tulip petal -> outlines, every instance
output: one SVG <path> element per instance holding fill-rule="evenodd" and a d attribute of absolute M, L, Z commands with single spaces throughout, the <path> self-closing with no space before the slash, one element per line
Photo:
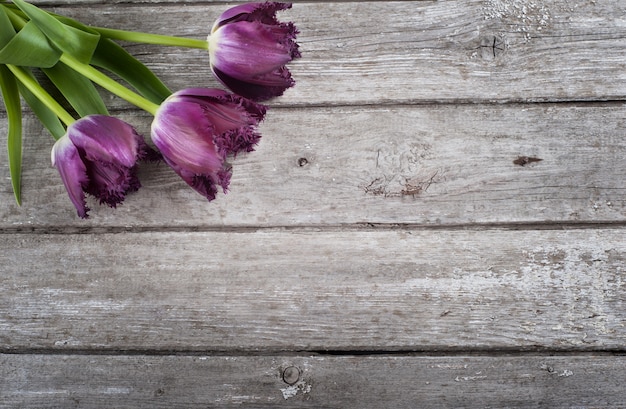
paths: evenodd
<path fill-rule="evenodd" d="M 175 95 L 182 100 L 197 104 L 202 107 L 203 113 L 211 124 L 215 134 L 219 134 L 243 127 L 257 125 L 263 118 L 266 112 L 267 107 L 236 95 L 231 94 L 223 91 L 219 93 L 213 92 L 207 92 L 203 89 L 194 88 L 184 90 Z"/>
<path fill-rule="evenodd" d="M 217 79 L 223 84 L 235 93 L 247 98 L 257 101 L 264 101 L 274 97 L 282 96 L 286 89 L 291 87 L 296 84 L 288 70 L 282 69 L 275 73 L 271 73 L 255 78 L 259 83 L 257 84 L 238 79 L 231 76 L 213 66 L 212 70 Z"/>
<path fill-rule="evenodd" d="M 130 125 L 118 119 L 101 115 L 91 115 L 80 119 L 68 126 L 67 132 L 52 148 L 52 163 L 58 169 L 69 195 L 77 210 L 80 217 L 85 218 L 88 210 L 85 204 L 85 193 L 89 193 L 104 203 L 114 207 L 123 202 L 127 193 L 135 191 L 141 186 L 137 174 L 137 159 L 153 156 L 147 145 Z"/>
<path fill-rule="evenodd" d="M 244 22 L 230 24 L 222 27 L 210 37 L 211 63 L 228 74 L 238 78 L 261 75 L 273 71 L 277 67 L 285 65 L 292 60 L 292 50 L 289 44 L 276 35 L 272 29 L 267 28 L 259 22 Z"/>
<path fill-rule="evenodd" d="M 235 155 L 241 151 L 251 152 L 261 136 L 255 131 L 255 126 L 263 119 L 267 109 L 265 106 L 221 90 L 201 88 L 191 88 L 176 92 L 163 103 L 156 114 L 152 126 L 152 140 L 160 151 L 166 163 L 191 187 L 210 201 L 215 199 L 219 186 L 226 193 L 232 173 L 231 167 L 226 161 L 227 155 Z"/>
<path fill-rule="evenodd" d="M 76 147 L 84 151 L 87 159 L 93 161 L 100 161 L 117 164 L 122 166 L 131 167 L 136 163 L 139 146 L 139 140 L 141 139 L 132 126 L 116 118 L 102 115 L 92 115 L 83 118 L 68 127 L 68 135 Z"/>
<path fill-rule="evenodd" d="M 296 41 L 298 31 L 293 23 L 280 23 L 276 17 L 276 12 L 292 7 L 290 3 L 265 2 L 267 3 L 251 3 L 233 7 L 222 14 L 214 25 L 208 40 L 211 69 L 216 78 L 226 86 L 238 94 L 254 100 L 263 100 L 282 95 L 287 88 L 292 87 L 295 83 L 285 65 L 294 59 L 300 57 L 299 47 Z"/>
<path fill-rule="evenodd" d="M 288 9 L 292 7 L 292 3 L 270 2 L 266 2 L 264 3 L 248 3 L 236 6 L 230 8 L 220 15 L 213 27 L 212 32 L 220 27 L 233 22 L 242 21 L 259 21 L 265 24 L 279 24 L 275 16 L 278 11 Z"/>
<path fill-rule="evenodd" d="M 263 105 L 219 89 L 211 88 L 189 88 L 178 91 L 173 96 L 186 98 L 197 103 L 202 103 L 206 101 L 212 101 L 220 104 L 217 105 L 229 105 L 236 106 L 240 109 L 245 110 L 248 115 L 255 120 L 248 122 L 251 124 L 255 124 L 261 121 L 266 113 L 267 107 Z"/>
<path fill-rule="evenodd" d="M 254 151 L 254 148 L 262 136 L 249 127 L 243 127 L 238 129 L 229 131 L 215 136 L 215 142 L 222 157 L 226 158 L 227 155 L 231 155 L 235 156 L 242 152 L 250 152 Z"/>
<path fill-rule="evenodd" d="M 213 127 L 207 118 L 201 106 L 195 103 L 174 96 L 164 102 L 155 116 L 152 127 L 152 140 L 165 158 L 176 164 L 184 164 L 185 168 L 197 174 L 213 173 L 222 167 L 221 159 L 217 153 L 215 145 L 212 139 Z"/>
<path fill-rule="evenodd" d="M 217 192 L 216 183 L 212 175 L 200 175 L 183 168 L 167 160 L 167 157 L 165 160 L 180 177 L 191 187 L 197 192 L 203 196 L 209 201 L 215 200 Z"/>
<path fill-rule="evenodd" d="M 88 174 L 89 182 L 85 189 L 86 192 L 99 199 L 101 205 L 104 203 L 114 208 L 124 200 L 127 193 L 137 191 L 141 185 L 137 176 L 136 166 L 130 167 L 120 167 L 102 162 L 92 162 L 88 168 Z"/>
<path fill-rule="evenodd" d="M 52 165 L 56 167 L 60 174 L 63 183 L 69 196 L 77 211 L 79 217 L 84 218 L 88 217 L 87 213 L 89 209 L 86 204 L 84 189 L 88 184 L 87 169 L 80 157 L 78 150 L 67 136 L 64 136 L 54 144 L 51 155 Z"/>

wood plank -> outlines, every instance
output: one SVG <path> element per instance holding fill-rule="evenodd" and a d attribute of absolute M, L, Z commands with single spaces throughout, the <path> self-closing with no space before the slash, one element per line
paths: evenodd
<path fill-rule="evenodd" d="M 282 17 L 297 22 L 301 30 L 300 40 L 304 57 L 292 65 L 298 86 L 273 103 L 288 105 L 304 105 L 431 101 L 542 101 L 623 99 L 626 94 L 624 62 L 626 58 L 622 12 L 626 4 L 623 0 L 606 3 L 585 2 L 573 6 L 566 0 L 545 1 L 540 4 L 525 0 L 461 0 L 440 2 L 369 2 L 358 4 L 342 2 L 322 3 L 299 3 Z M 51 10 L 77 18 L 88 24 L 201 38 L 205 37 L 214 19 L 225 9 L 226 5 L 165 3 L 161 4 L 92 4 L 87 7 L 73 4 Z M 195 86 L 217 86 L 210 74 L 206 53 L 201 50 L 164 49 L 157 47 L 129 46 L 129 50 L 155 69 L 173 89 Z M 373 14 L 384 24 L 384 29 L 372 30 L 369 20 Z"/>
<path fill-rule="evenodd" d="M 188 356 L 0 355 L 0 407 L 74 408 L 231 408 L 396 408 L 503 407 L 528 408 L 539 407 L 562 408 L 624 408 L 626 400 L 622 382 L 626 374 L 626 357 L 605 355 L 561 356 L 451 356 L 314 356 L 298 355 L 221 357 L 217 356 Z M 287 385 L 281 376 L 288 367 L 293 368 L 295 384 Z"/>
<path fill-rule="evenodd" d="M 23 206 L 18 208 L 12 196 L 5 149 L 0 151 L 0 226 L 5 229 L 54 228 L 58 226 L 90 227 L 123 226 L 175 226 L 182 227 L 323 225 L 365 223 L 392 223 L 426 225 L 565 222 L 624 222 L 626 214 L 626 169 L 623 165 L 626 150 L 624 104 L 579 105 L 456 105 L 273 109 L 260 129 L 264 136 L 256 152 L 240 156 L 233 161 L 234 173 L 229 193 L 210 203 L 193 191 L 164 164 L 143 166 L 140 175 L 144 187 L 114 210 L 90 201 L 92 219 L 86 221 L 78 219 L 57 173 L 48 163 L 52 140 L 31 116 L 25 123 L 27 137 L 24 148 Z M 136 125 L 142 134 L 149 135 L 150 118 L 133 112 L 120 117 Z M 524 157 L 543 159 L 537 162 L 519 162 Z M 0 122 L 0 133 L 6 132 L 6 121 Z"/>
<path fill-rule="evenodd" d="M 272 103 L 283 105 L 312 105 L 367 104 L 448 101 L 509 101 L 622 100 L 626 97 L 626 26 L 623 19 L 626 0 L 607 2 L 583 1 L 574 5 L 568 0 L 535 1 L 525 0 L 459 0 L 428 2 L 329 2 L 297 3 L 292 10 L 282 13 L 281 18 L 295 21 L 302 32 L 299 37 L 303 58 L 291 64 L 297 86 Z M 192 4 L 168 3 L 150 5 L 138 4 L 96 4 L 86 7 L 73 4 L 52 9 L 79 19 L 86 24 L 200 38 L 204 38 L 213 22 L 227 6 L 223 4 Z M 174 89 L 196 86 L 215 86 L 208 65 L 208 58 L 205 51 L 129 45 L 128 49 L 156 71 Z M 380 23 L 372 26 L 372 15 Z"/>
<path fill-rule="evenodd" d="M 42 350 L 98 350 L 229 351 L 378 350 L 382 351 L 503 350 L 622 350 L 626 344 L 626 319 L 624 275 L 626 248 L 625 229 L 543 230 L 408 230 L 302 231 L 264 230 L 245 232 L 162 232 L 103 234 L 12 234 L 3 236 L 0 283 L 0 345 L 5 351 Z"/>

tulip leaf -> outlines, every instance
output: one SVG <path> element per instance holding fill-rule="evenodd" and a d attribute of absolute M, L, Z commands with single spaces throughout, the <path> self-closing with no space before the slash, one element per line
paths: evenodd
<path fill-rule="evenodd" d="M 109 115 L 108 110 L 100 94 L 92 82 L 63 63 L 59 63 L 52 67 L 43 69 L 44 72 L 81 117 L 93 114 Z"/>
<path fill-rule="evenodd" d="M 55 113 L 51 110 L 26 87 L 22 84 L 18 82 L 19 91 L 26 102 L 41 122 L 56 140 L 60 139 L 65 133 L 65 128 Z M 29 73 L 29 75 L 33 75 Z"/>
<path fill-rule="evenodd" d="M 3 7 L 0 7 L 0 49 L 4 47 L 15 35 L 16 33 L 6 12 Z"/>
<path fill-rule="evenodd" d="M 16 34 L 8 42 L 0 51 L 0 64 L 11 64 L 19 66 L 40 67 L 52 67 L 58 60 L 62 52 L 51 45 L 46 37 L 33 22 L 29 22 Z"/>
<path fill-rule="evenodd" d="M 117 75 L 137 90 L 141 95 L 155 104 L 159 104 L 173 93 L 164 84 L 151 70 L 116 43 L 109 39 L 102 37 L 94 53 L 91 63 L 96 66 L 103 68 Z"/>
<path fill-rule="evenodd" d="M 9 16 L 6 12 L 4 7 L 0 7 L 0 63 L 27 66 L 45 67 L 54 65 L 60 56 L 61 52 L 50 45 L 44 34 L 32 23 L 27 23 L 19 33 L 16 33 Z M 10 10 L 14 15 L 16 10 Z"/>
<path fill-rule="evenodd" d="M 6 66 L 0 64 L 0 87 L 6 109 L 8 121 L 8 129 L 7 142 L 9 167 L 12 185 L 15 198 L 18 205 L 21 205 L 21 178 L 22 156 L 22 113 L 19 92 L 17 82 L 15 78 Z"/>
<path fill-rule="evenodd" d="M 154 103 L 159 104 L 172 93 L 152 71 L 115 42 L 108 38 L 101 36 L 99 42 L 89 63 L 109 71 L 118 76 L 124 80 L 133 87 L 143 96 Z M 98 33 L 96 30 L 77 21 L 64 16 L 54 15 L 56 19 L 64 24 L 85 32 Z"/>
<path fill-rule="evenodd" d="M 100 36 L 94 32 L 90 32 L 65 24 L 58 20 L 55 16 L 44 11 L 33 5 L 21 0 L 13 0 L 13 3 L 19 7 L 52 43 L 64 52 L 69 54 L 78 60 L 84 63 L 88 63 L 98 43 Z"/>

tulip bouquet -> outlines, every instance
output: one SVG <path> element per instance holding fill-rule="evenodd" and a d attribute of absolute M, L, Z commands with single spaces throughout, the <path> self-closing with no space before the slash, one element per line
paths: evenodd
<path fill-rule="evenodd" d="M 294 24 L 281 22 L 275 17 L 278 11 L 290 8 L 292 4 L 272 2 L 243 4 L 228 9 L 215 22 L 206 40 L 202 40 L 89 26 L 72 19 L 43 10 L 23 0 L 0 1 L 0 86 L 8 120 L 8 156 L 13 190 L 19 205 L 22 152 L 22 113 L 20 96 L 25 101 L 56 141 L 52 147 L 51 158 L 80 217 L 88 217 L 86 194 L 92 195 L 103 204 L 115 207 L 123 202 L 125 195 L 141 187 L 136 170 L 141 160 L 163 160 L 191 187 L 209 200 L 214 200 L 219 188 L 226 193 L 232 170 L 228 160 L 239 153 L 252 151 L 261 137 L 255 128 L 265 117 L 267 107 L 259 102 L 281 95 L 295 83 L 285 65 L 300 56 L 296 40 L 297 30 Z M 191 87 L 173 92 L 148 68 L 117 44 L 117 40 L 173 46 L 207 49 L 211 69 L 217 80 L 230 90 Z M 154 116 L 151 128 L 151 144 L 147 143 L 130 124 L 111 116 L 94 83 Z M 42 85 L 41 77 L 49 79 Z"/>

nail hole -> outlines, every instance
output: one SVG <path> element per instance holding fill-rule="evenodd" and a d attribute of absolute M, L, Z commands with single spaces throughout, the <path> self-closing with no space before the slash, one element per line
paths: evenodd
<path fill-rule="evenodd" d="M 304 167 L 305 166 L 309 163 L 307 159 L 303 157 L 302 157 L 298 159 L 298 164 L 300 167 Z"/>
<path fill-rule="evenodd" d="M 298 382 L 300 378 L 300 369 L 294 366 L 290 366 L 286 368 L 285 368 L 283 372 L 282 377 L 284 382 L 290 385 L 292 385 Z"/>

